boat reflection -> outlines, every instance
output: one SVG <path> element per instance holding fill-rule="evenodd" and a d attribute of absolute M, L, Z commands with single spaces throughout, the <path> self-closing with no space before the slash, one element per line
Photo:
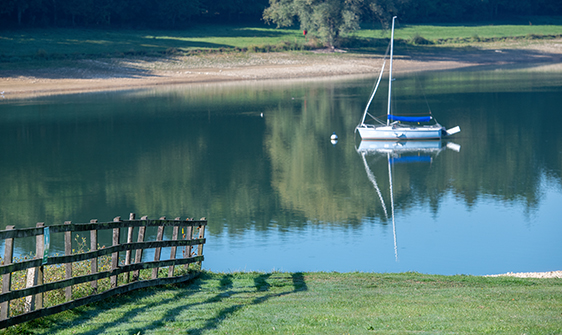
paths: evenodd
<path fill-rule="evenodd" d="M 443 140 L 414 141 L 410 140 L 392 141 L 370 141 L 362 140 L 356 150 L 360 153 L 372 154 L 383 153 L 399 154 L 408 153 L 424 153 L 428 154 L 433 153 L 438 153 L 446 147 L 455 151 L 460 151 L 460 146 L 452 142 L 448 142 L 443 146 Z"/>
<path fill-rule="evenodd" d="M 439 140 L 421 141 L 368 141 L 362 140 L 356 150 L 361 155 L 368 178 L 373 185 L 376 191 L 382 206 L 386 219 L 389 219 L 387 208 L 379 186 L 375 176 L 367 162 L 367 156 L 386 157 L 388 168 L 388 173 L 389 181 L 391 217 L 393 230 L 395 259 L 398 261 L 396 227 L 394 211 L 393 182 L 392 178 L 394 165 L 400 163 L 431 163 L 436 156 L 442 151 L 448 148 L 456 152 L 460 152 L 460 145 L 450 142 L 443 145 L 443 141 Z"/>

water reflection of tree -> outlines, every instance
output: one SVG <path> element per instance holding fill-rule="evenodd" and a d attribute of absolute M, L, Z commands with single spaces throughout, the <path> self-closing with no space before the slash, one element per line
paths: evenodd
<path fill-rule="evenodd" d="M 209 228 L 212 234 L 220 234 L 225 228 L 233 235 L 248 228 L 268 230 L 274 222 L 282 229 L 288 226 L 300 226 L 311 220 L 319 222 L 356 223 L 366 216 L 384 222 L 384 212 L 366 175 L 360 157 L 353 148 L 354 138 L 352 133 L 369 87 L 363 84 L 328 84 L 302 85 L 279 91 L 267 88 L 233 89 L 167 95 L 167 104 L 146 99 L 132 99 L 84 117 L 54 118 L 50 120 L 21 119 L 3 122 L 0 128 L 0 171 L 0 223 L 34 226 L 36 221 L 59 223 L 65 220 L 86 221 L 92 218 L 107 219 L 132 212 L 153 217 L 161 215 L 206 216 L 212 219 Z M 395 167 L 394 191 L 397 208 L 405 210 L 414 206 L 429 205 L 436 214 L 445 195 L 452 193 L 471 207 L 485 195 L 507 203 L 523 202 L 529 210 L 537 208 L 543 193 L 541 176 L 546 176 L 551 184 L 562 186 L 562 135 L 556 130 L 561 116 L 552 112 L 552 101 L 557 101 L 556 92 L 480 92 L 478 88 L 463 94 L 439 94 L 455 86 L 446 81 L 429 83 L 428 99 L 438 101 L 440 122 L 447 125 L 460 124 L 463 130 L 456 140 L 462 145 L 462 154 L 442 154 L 430 164 Z M 388 200 L 388 173 L 386 162 L 368 161 Z M 205 113 L 226 102 L 233 112 L 210 120 Z M 152 112 L 133 120 L 121 110 L 139 108 L 148 106 Z M 340 143 L 334 147 L 328 142 L 332 129 L 340 134 Z M 204 110 L 205 114 L 183 115 L 183 110 L 190 109 Z M 528 129 L 541 129 L 540 133 Z"/>

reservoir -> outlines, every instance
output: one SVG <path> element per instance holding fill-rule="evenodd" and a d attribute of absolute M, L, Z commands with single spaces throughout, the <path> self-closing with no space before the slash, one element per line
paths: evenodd
<path fill-rule="evenodd" d="M 248 82 L 161 87 L 126 91 L 92 93 L 0 100 L 0 230 L 11 224 L 17 228 L 34 227 L 37 221 L 48 225 L 72 222 L 110 221 L 116 216 L 128 217 L 129 213 L 157 217 L 208 218 L 203 267 L 215 271 L 318 271 L 407 272 L 480 275 L 510 272 L 552 271 L 562 269 L 562 113 L 562 77 L 557 73 L 523 70 L 482 71 L 450 71 L 397 75 L 393 87 L 393 110 L 430 112 L 446 128 L 459 125 L 463 131 L 446 140 L 431 143 L 432 150 L 415 149 L 404 153 L 364 153 L 365 145 L 354 131 L 361 118 L 376 78 L 365 77 L 268 82 Z M 374 100 L 369 111 L 377 115 L 386 114 L 386 98 L 383 93 Z M 20 252 L 29 253 L 34 247 L 15 245 Z M 333 132 L 339 136 L 336 144 L 329 140 Z"/>

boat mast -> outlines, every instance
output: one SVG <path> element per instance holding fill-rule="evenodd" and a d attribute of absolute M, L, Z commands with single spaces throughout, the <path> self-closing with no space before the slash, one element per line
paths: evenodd
<path fill-rule="evenodd" d="M 392 29 L 391 36 L 390 53 L 390 57 L 389 78 L 389 88 L 388 97 L 387 118 L 387 125 L 388 127 L 390 121 L 388 117 L 390 115 L 391 105 L 391 94 L 392 78 L 392 74 L 393 54 L 393 49 L 394 29 L 394 23 L 397 16 L 392 17 Z"/>

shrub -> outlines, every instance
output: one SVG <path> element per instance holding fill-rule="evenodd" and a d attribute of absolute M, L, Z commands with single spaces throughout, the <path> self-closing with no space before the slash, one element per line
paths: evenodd
<path fill-rule="evenodd" d="M 418 45 L 429 45 L 434 43 L 417 34 L 415 36 L 411 38 L 410 42 L 413 44 Z"/>
<path fill-rule="evenodd" d="M 48 54 L 46 50 L 42 49 L 38 49 L 35 55 L 35 58 L 40 59 L 46 59 L 48 58 Z"/>
<path fill-rule="evenodd" d="M 527 35 L 526 38 L 527 39 L 533 40 L 538 39 L 540 39 L 544 36 L 540 35 L 531 33 Z"/>
<path fill-rule="evenodd" d="M 170 55 L 174 55 L 179 53 L 178 49 L 174 47 L 169 47 L 171 48 L 166 49 L 165 54 Z"/>

